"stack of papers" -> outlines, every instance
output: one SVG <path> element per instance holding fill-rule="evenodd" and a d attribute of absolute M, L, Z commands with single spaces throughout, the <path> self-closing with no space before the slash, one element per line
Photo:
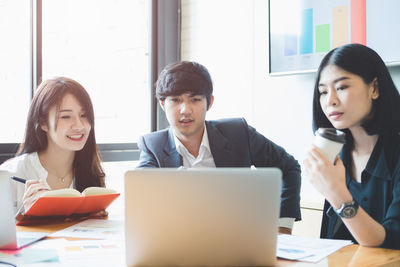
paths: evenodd
<path fill-rule="evenodd" d="M 95 266 L 99 267 L 120 266 L 126 266 L 125 261 L 125 244 L 123 240 L 77 240 L 56 239 L 44 240 L 48 243 L 41 243 L 41 249 L 50 248 L 57 248 L 60 266 L 69 266 L 80 267 Z M 56 266 L 53 262 L 54 267 Z"/>
<path fill-rule="evenodd" d="M 28 248 L 15 252 L 15 254 L 9 255 L 0 252 L 0 262 L 3 261 L 8 262 L 20 267 L 44 267 L 48 266 L 55 267 L 63 267 L 68 266 L 81 267 L 94 266 L 98 267 L 121 266 L 126 266 L 125 261 L 125 244 L 123 240 L 106 240 L 102 239 L 96 240 L 67 240 L 62 238 L 46 240 L 36 243 Z"/>
<path fill-rule="evenodd" d="M 120 220 L 103 220 L 91 219 L 79 223 L 48 236 L 57 237 L 80 238 L 80 240 L 69 240 L 62 238 L 42 240 L 23 249 L 12 251 L 4 251 L 0 252 L 0 262 L 4 261 L 19 266 L 29 267 L 60 266 L 75 266 L 79 267 L 94 266 L 125 266 L 125 248 L 124 221 Z"/>
<path fill-rule="evenodd" d="M 303 237 L 291 235 L 278 235 L 277 250 L 277 257 L 292 260 L 296 260 L 310 262 L 317 262 L 321 260 L 336 251 L 346 246 L 353 244 L 351 240 L 320 239 L 317 238 Z"/>
<path fill-rule="evenodd" d="M 121 220 L 111 220 L 93 219 L 89 219 L 49 235 L 51 237 L 63 237 L 76 238 L 95 239 L 118 240 L 125 240 L 124 231 L 124 222 Z"/>

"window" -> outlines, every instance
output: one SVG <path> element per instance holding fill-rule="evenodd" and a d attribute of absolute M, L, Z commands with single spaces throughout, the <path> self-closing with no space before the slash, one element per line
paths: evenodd
<path fill-rule="evenodd" d="M 149 78 L 149 2 L 144 0 L 84 0 L 42 0 L 43 5 L 42 10 L 42 44 L 43 80 L 56 76 L 66 76 L 76 80 L 82 84 L 90 94 L 94 106 L 96 121 L 96 138 L 98 143 L 136 143 L 140 135 L 150 131 L 150 101 Z"/>
<path fill-rule="evenodd" d="M 2 126 L 0 133 L 0 143 L 18 143 L 22 141 L 24 133 L 27 112 L 29 107 L 31 90 L 31 73 L 30 18 L 30 5 L 29 1 L 14 1 L 0 0 L 0 32 L 1 36 L 0 49 L 0 121 Z"/>
<path fill-rule="evenodd" d="M 0 119 L 3 126 L 0 132 L 0 163 L 15 154 L 18 144 L 23 142 L 27 114 L 32 96 L 37 85 L 36 80 L 43 80 L 57 76 L 67 76 L 81 83 L 90 94 L 94 108 L 96 124 L 96 137 L 104 160 L 128 160 L 137 159 L 138 155 L 136 143 L 140 135 L 149 132 L 152 124 L 150 113 L 152 112 L 150 92 L 150 38 L 151 34 L 152 1 L 144 0 L 38 0 L 22 1 L 0 0 L 0 33 L 2 37 L 0 45 Z"/>
<path fill-rule="evenodd" d="M 18 146 L 23 140 L 28 109 L 38 81 L 58 76 L 67 76 L 81 83 L 90 94 L 94 107 L 96 126 L 96 137 L 104 161 L 124 161 L 138 158 L 137 141 L 139 136 L 156 129 L 157 116 L 155 99 L 150 94 L 160 69 L 167 64 L 178 60 L 180 19 L 179 6 L 180 0 L 161 1 L 153 0 L 38 0 L 22 1 L 0 0 L 0 33 L 2 37 L 0 45 L 0 118 L 3 126 L 0 132 L 0 163 L 14 155 Z"/>

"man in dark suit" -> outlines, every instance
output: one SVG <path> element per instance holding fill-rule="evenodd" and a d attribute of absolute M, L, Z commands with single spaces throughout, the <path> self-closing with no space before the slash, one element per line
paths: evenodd
<path fill-rule="evenodd" d="M 300 220 L 300 188 L 301 184 L 300 169 L 298 162 L 281 147 L 266 138 L 246 123 L 245 118 L 205 121 L 207 111 L 212 107 L 214 101 L 212 80 L 206 68 L 199 63 L 183 61 L 166 66 L 159 76 L 156 89 L 156 95 L 170 125 L 168 129 L 155 132 L 142 136 L 138 143 L 140 150 L 140 161 L 137 168 L 156 167 L 184 167 L 188 168 L 221 167 L 279 167 L 283 174 L 283 181 L 281 197 L 280 233 L 291 233 L 294 220 Z"/>

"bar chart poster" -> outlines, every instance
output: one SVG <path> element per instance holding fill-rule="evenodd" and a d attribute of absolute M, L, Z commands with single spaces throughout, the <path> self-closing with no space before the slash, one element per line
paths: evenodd
<path fill-rule="evenodd" d="M 400 62 L 400 35 L 388 33 L 392 30 L 400 28 L 400 16 L 396 13 L 400 8 L 400 1 L 395 0 L 276 0 L 269 0 L 269 9 L 270 73 L 283 74 L 290 73 L 311 72 L 316 70 L 323 57 L 332 49 L 348 43 L 359 43 L 369 46 L 377 51 L 387 63 Z"/>

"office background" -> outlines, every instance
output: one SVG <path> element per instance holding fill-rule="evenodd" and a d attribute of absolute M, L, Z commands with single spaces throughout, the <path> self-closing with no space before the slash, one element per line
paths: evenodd
<path fill-rule="evenodd" d="M 315 78 L 315 73 L 301 74 L 282 76 L 269 76 L 268 25 L 268 1 L 257 0 L 253 1 L 237 1 L 182 1 L 182 59 L 197 60 L 203 63 L 209 68 L 215 84 L 215 100 L 213 108 L 208 114 L 208 118 L 217 118 L 221 116 L 243 116 L 260 132 L 275 142 L 281 145 L 301 163 L 305 157 L 306 152 L 313 140 L 313 135 L 311 127 L 312 96 Z M 323 199 L 319 193 L 309 184 L 307 178 L 303 175 L 301 200 L 303 221 L 294 225 L 294 233 L 312 236 L 319 236 Z M 400 67 L 390 67 L 391 73 L 398 90 L 400 86 Z"/>
<path fill-rule="evenodd" d="M 165 119 L 150 94 L 153 83 L 162 67 L 166 64 L 180 59 L 198 61 L 208 68 L 214 81 L 215 103 L 206 118 L 211 119 L 227 117 L 243 117 L 262 134 L 283 147 L 302 163 L 306 152 L 313 139 L 311 127 L 311 103 L 315 73 L 280 76 L 269 76 L 268 27 L 268 0 L 184 0 L 152 1 L 110 0 L 94 1 L 32 0 L 30 5 L 18 3 L 10 0 L 0 0 L 0 32 L 7 37 L 0 45 L 0 117 L 2 124 L 0 135 L 0 153 L 4 155 L 10 152 L 10 145 L 22 141 L 27 110 L 34 85 L 38 79 L 56 75 L 70 76 L 83 84 L 89 92 L 94 103 L 96 118 L 96 134 L 106 160 L 105 167 L 110 179 L 122 179 L 123 170 L 134 166 L 138 154 L 136 144 L 139 135 L 166 126 Z M 310 222 L 320 222 L 322 198 L 307 182 L 307 178 L 303 176 L 302 201 L 304 222 L 295 224 L 295 230 L 307 235 L 316 236 L 319 230 L 319 226 L 305 228 L 300 225 Z M 30 41 L 39 35 L 30 36 L 31 31 L 35 32 L 35 25 L 42 28 L 42 55 L 36 53 L 37 47 L 29 46 Z M 400 67 L 391 67 L 390 71 L 398 89 L 400 85 Z M 41 13 L 29 12 L 39 6 Z M 36 24 L 30 24 L 31 13 Z"/>

